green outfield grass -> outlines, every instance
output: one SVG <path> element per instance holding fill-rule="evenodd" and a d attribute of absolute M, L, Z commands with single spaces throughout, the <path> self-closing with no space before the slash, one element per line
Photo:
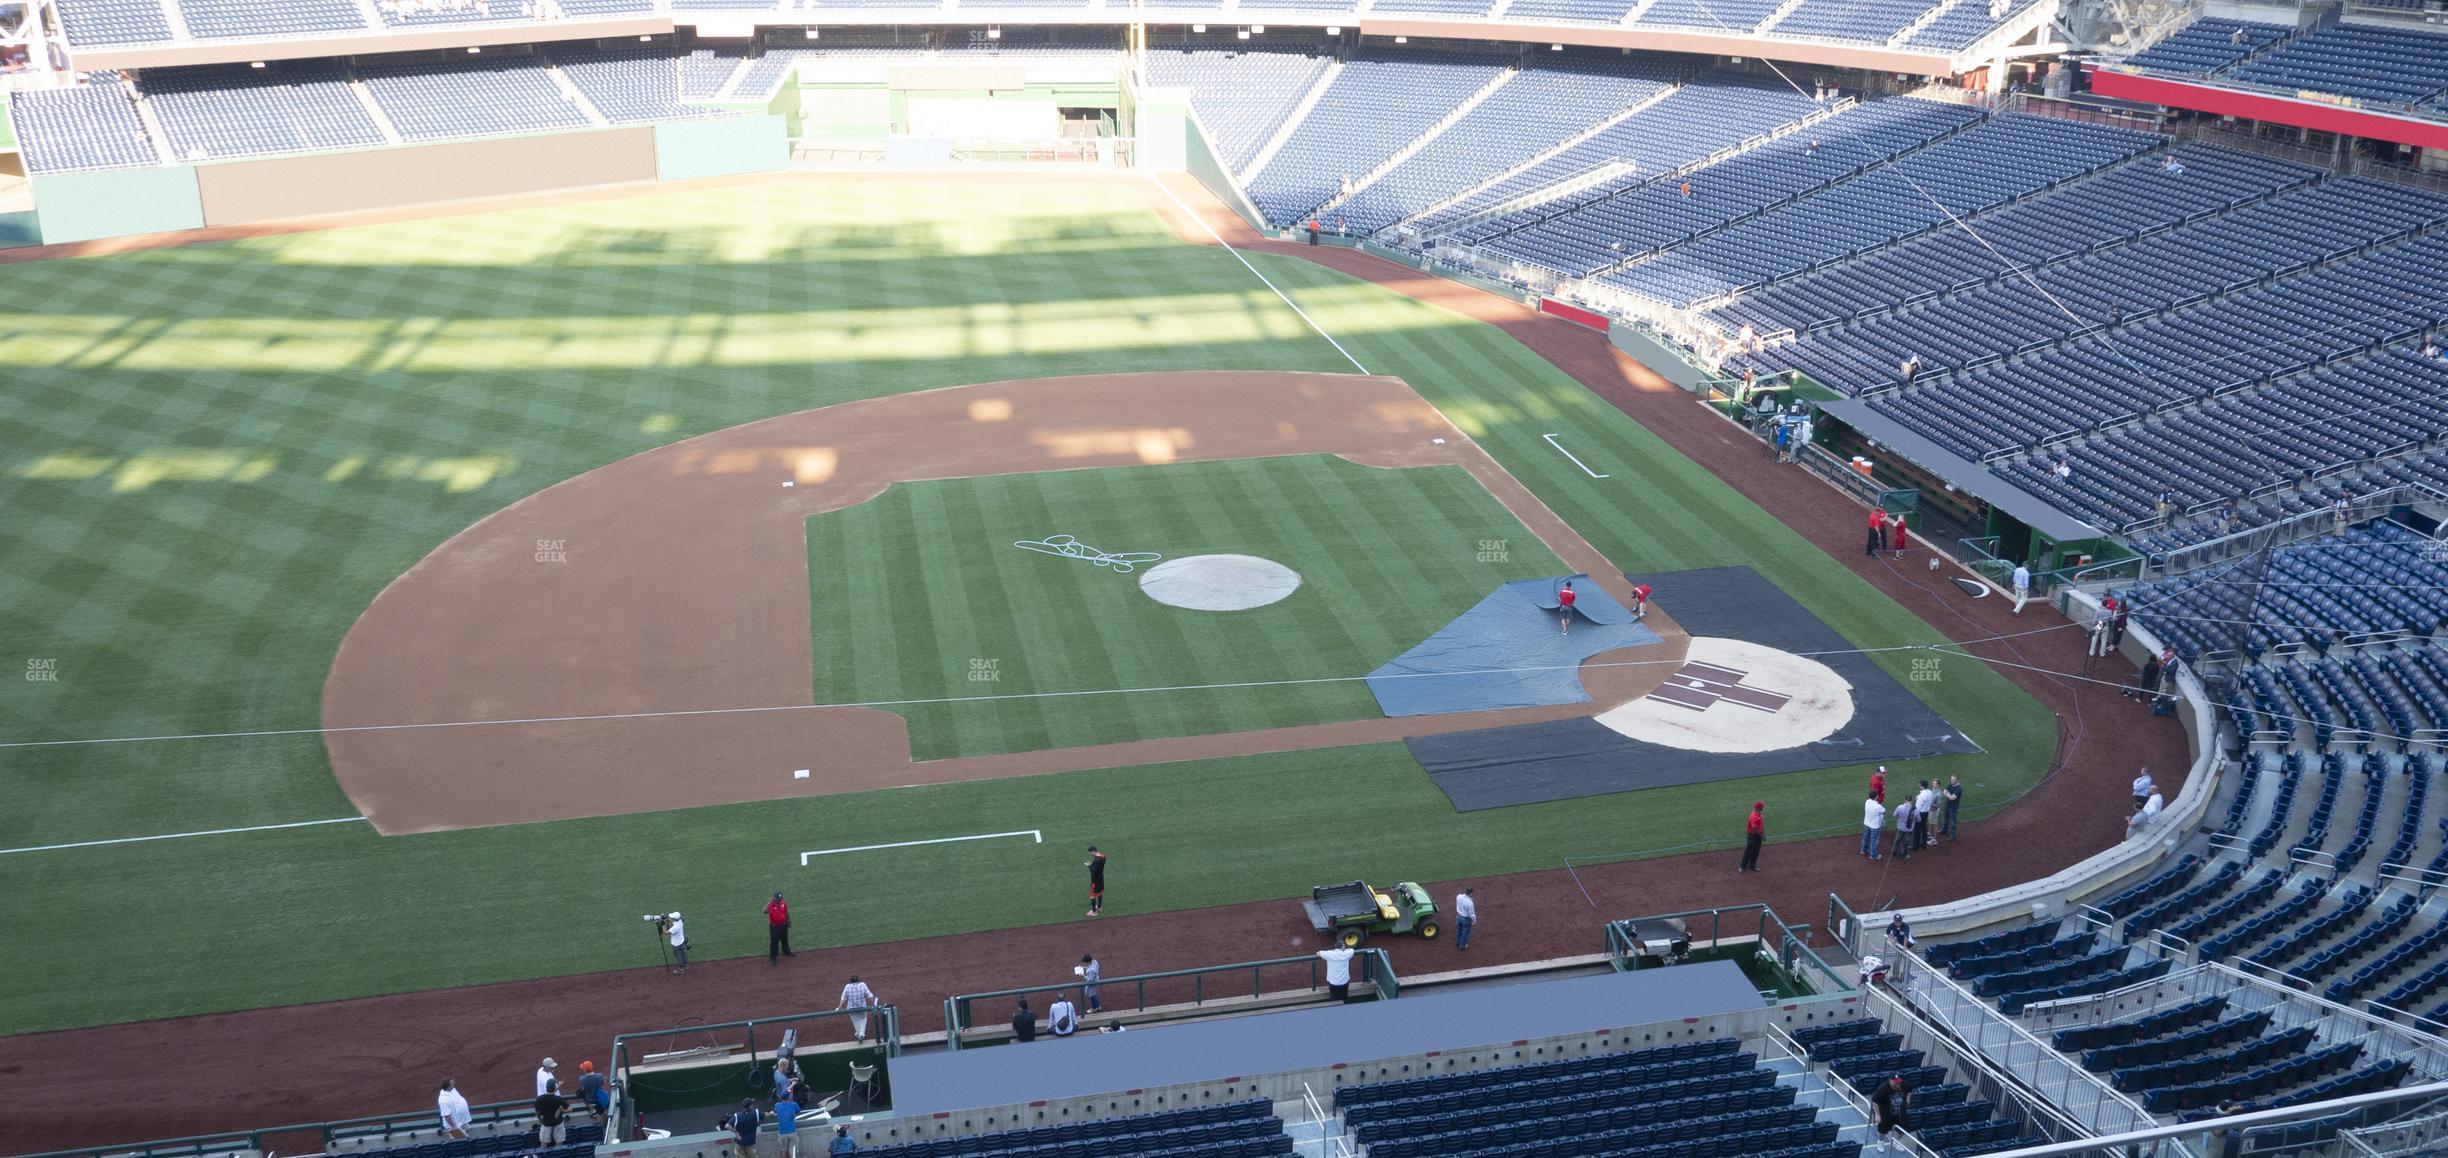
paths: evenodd
<path fill-rule="evenodd" d="M 1027 376 L 1194 368 L 1348 371 L 1352 365 L 1224 251 L 1176 244 L 1127 185 L 860 183 L 751 185 L 12 267 L 0 334 L 12 402 L 0 415 L 0 622 L 8 666 L 41 677 L 0 683 L 0 743 L 312 728 L 333 649 L 381 587 L 453 533 L 534 490 L 655 445 L 758 418 L 885 393 Z M 798 886 L 813 941 L 838 945 L 1078 918 L 1077 843 L 1115 850 L 1115 913 L 1284 896 L 1357 871 L 1431 879 L 1556 865 L 1562 854 L 1662 849 L 1728 834 L 1750 798 L 1776 799 L 1785 833 L 1851 824 L 1862 771 L 1845 768 L 1457 816 L 1398 747 L 1382 746 L 389 839 L 358 824 L 0 855 L 0 916 L 20 965 L 0 971 L 0 1033 L 583 971 L 645 961 L 636 912 L 683 906 L 707 954 L 759 952 L 762 890 Z M 1749 563 L 1859 644 L 1936 642 L 1937 633 L 1501 332 L 1289 257 L 1250 258 L 1372 371 L 1406 377 L 1608 557 L 1638 571 Z M 261 736 L 0 750 L 0 849 L 350 816 L 314 736 Z M 2036 783 L 2056 739 L 2049 712 L 1982 666 L 1947 659 L 1939 681 L 1908 684 L 1990 751 L 1918 765 L 1913 774 L 1962 772 L 1979 816 Z M 1017 828 L 1046 828 L 1045 847 L 979 845 L 823 858 L 823 871 L 796 867 L 800 850 Z M 1314 786 L 1329 773 L 1384 822 L 1333 844 L 1304 839 Z M 536 920 L 535 880 L 567 881 L 587 902 Z M 1591 480 L 1539 438 L 1553 430 L 1610 479 Z"/>
<path fill-rule="evenodd" d="M 1267 728 L 1381 716 L 1367 685 L 1351 681 L 1422 641 L 1508 580 L 1563 573 L 1563 564 L 1461 467 L 1380 470 L 1324 455 L 1000 476 L 898 485 L 873 502 L 809 519 L 817 703 L 967 700 L 893 707 L 909 720 L 913 755 L 925 759 Z M 1304 576 L 1300 590 L 1271 606 L 1225 613 L 1168 607 L 1141 594 L 1133 575 L 1013 548 L 1012 543 L 1059 532 L 1102 549 L 1157 552 L 1167 558 L 1226 552 L 1269 558 Z M 1164 695 L 1021 698 L 1037 693 L 1156 687 L 1198 688 Z M 1486 539 L 1514 544 L 1501 561 L 1483 560 L 1475 545 Z"/>

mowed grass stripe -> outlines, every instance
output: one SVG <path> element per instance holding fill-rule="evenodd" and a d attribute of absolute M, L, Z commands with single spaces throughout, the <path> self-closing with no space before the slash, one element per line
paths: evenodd
<path fill-rule="evenodd" d="M 1520 523 L 1458 466 L 1383 471 L 1323 455 L 1013 475 L 902 484 L 874 503 L 814 518 L 863 522 L 872 527 L 849 536 L 926 599 L 932 621 L 915 624 L 900 609 L 859 606 L 876 591 L 833 593 L 842 585 L 811 562 L 818 651 L 835 650 L 848 622 L 887 617 L 929 643 L 904 647 L 896 685 L 908 699 L 1012 696 L 996 703 L 908 704 L 913 751 L 925 759 L 1374 717 L 1379 708 L 1359 677 L 1433 634 L 1507 577 L 1557 562 L 1545 551 L 1527 551 L 1507 566 L 1488 568 L 1463 550 L 1477 536 L 1532 543 Z M 1140 593 L 1138 576 L 1009 546 L 1017 538 L 1067 534 L 1100 551 L 1153 551 L 1173 557 L 1224 552 L 1272 559 L 1305 576 L 1301 589 L 1272 606 L 1221 613 L 1166 607 Z M 1482 529 L 1479 535 L 1416 535 L 1417 526 L 1457 520 Z M 992 681 L 972 682 L 966 666 L 971 660 L 994 661 Z M 847 688 L 819 686 L 818 701 L 844 698 Z M 818 526 L 811 543 L 844 537 Z"/>

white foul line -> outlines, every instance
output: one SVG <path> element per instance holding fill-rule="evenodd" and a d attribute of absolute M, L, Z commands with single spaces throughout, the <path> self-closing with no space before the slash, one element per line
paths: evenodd
<path fill-rule="evenodd" d="M 1542 436 L 1546 441 L 1582 469 L 1586 474 L 1595 479 L 1604 479 L 1612 475 L 1600 474 L 1590 469 L 1590 467 L 1558 442 L 1556 434 L 1550 433 Z"/>
<path fill-rule="evenodd" d="M 800 856 L 800 864 L 804 868 L 812 857 L 842 853 L 888 849 L 946 843 L 980 840 L 1027 835 L 1033 838 L 1034 843 L 1043 844 L 1042 831 L 1033 829 L 1007 832 L 910 841 L 802 852 Z"/>
<path fill-rule="evenodd" d="M 118 838 L 7 849 L 0 849 L 0 855 L 94 847 L 206 836 L 277 830 L 367 821 L 365 816 L 349 817 L 177 833 Z"/>
<path fill-rule="evenodd" d="M 1271 290 L 1298 316 L 1340 353 L 1363 375 L 1370 373 L 1355 357 L 1311 318 L 1279 288 L 1254 267 L 1240 252 L 1223 239 L 1214 227 L 1185 203 L 1151 171 L 1149 177 L 1184 213 L 1200 223 L 1214 240 Z"/>

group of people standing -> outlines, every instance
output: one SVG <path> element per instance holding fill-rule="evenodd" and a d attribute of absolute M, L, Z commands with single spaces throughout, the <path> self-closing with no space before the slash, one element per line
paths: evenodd
<path fill-rule="evenodd" d="M 1900 513 L 1892 516 L 1882 507 L 1873 507 L 1869 519 L 1864 555 L 1874 558 L 1882 551 L 1891 551 L 1900 556 L 1908 547 L 1908 529 L 1906 516 Z"/>
<path fill-rule="evenodd" d="M 1941 837 L 1950 842 L 1958 839 L 1958 816 L 1964 792 L 1959 776 L 1950 776 L 1944 786 L 1927 779 L 1918 781 L 1914 791 L 1893 807 L 1894 842 L 1888 854 L 1898 861 L 1907 860 L 1913 852 L 1933 847 Z M 1872 773 L 1864 805 L 1860 855 L 1871 860 L 1881 859 L 1881 837 L 1890 816 L 1885 804 L 1887 769 L 1883 764 Z"/>

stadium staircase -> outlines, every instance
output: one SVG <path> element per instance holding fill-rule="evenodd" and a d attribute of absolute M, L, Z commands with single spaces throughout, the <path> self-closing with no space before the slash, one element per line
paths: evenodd
<path fill-rule="evenodd" d="M 1513 166 L 1419 210 L 1387 227 L 1392 229 L 1425 219 L 1540 165 L 1683 90 L 1685 84 L 1676 83 L 1629 105 L 1604 119 Z M 1473 222 L 1540 205 L 1630 173 L 1630 167 L 1622 162 L 1609 162 L 1562 181 L 1435 228 L 1425 235 L 1438 237 Z"/>
<path fill-rule="evenodd" d="M 1352 181 L 1349 191 L 1340 191 L 1313 212 L 1321 214 L 1331 212 L 1409 159 L 1465 117 L 1474 109 L 1520 75 L 1521 69 L 1516 65 L 1506 67 L 1418 136 L 1398 149 L 1379 164 Z"/>
<path fill-rule="evenodd" d="M 1699 158 L 1677 167 L 1615 188 L 1598 198 L 1566 208 L 1568 213 L 1608 200 L 1620 198 L 1664 182 L 1671 182 L 1726 162 L 1830 120 L 1859 104 L 1856 98 L 1844 97 L 1793 121 L 1789 121 L 1708 156 Z M 1440 238 L 1529 209 L 1551 204 L 1575 193 L 1606 182 L 1597 181 L 1546 197 L 1545 189 L 1503 205 L 1491 207 L 1442 223 L 1425 235 L 1431 238 Z M 1553 216 L 1526 221 L 1479 238 L 1472 244 L 1483 245 L 1551 220 Z"/>
<path fill-rule="evenodd" d="M 1769 32 L 1801 8 L 1808 0 L 1782 0 L 1782 2 L 1757 24 L 1746 31 L 1751 35 L 1759 35 Z"/>
<path fill-rule="evenodd" d="M 1777 211 L 1848 181 L 1897 163 L 1990 122 L 1991 116 L 1975 116 L 1928 138 L 1913 147 L 1839 175 L 1825 182 L 1799 190 L 1651 250 L 1629 256 L 1584 275 L 1584 280 L 1595 282 L 1612 273 L 1638 265 Z M 1660 179 L 1668 179 L 1701 170 L 1687 169 Z M 1731 159 L 1731 155 L 1711 159 L 1712 164 Z"/>
<path fill-rule="evenodd" d="M 559 64 L 547 57 L 539 57 L 543 62 L 543 72 L 553 85 L 561 92 L 565 99 L 593 125 L 606 126 L 611 123 L 562 70 Z"/>
<path fill-rule="evenodd" d="M 173 164 L 181 160 L 172 150 L 169 139 L 156 111 L 142 93 L 140 86 L 126 85 L 125 89 L 155 155 Z"/>
<path fill-rule="evenodd" d="M 389 144 L 396 145 L 404 143 L 404 139 L 390 118 L 384 111 L 362 79 L 352 70 L 347 72 L 347 88 Z"/>
<path fill-rule="evenodd" d="M 726 101 L 732 98 L 738 86 L 756 66 L 758 58 L 744 54 L 733 70 L 707 99 L 716 102 Z"/>
<path fill-rule="evenodd" d="M 175 41 L 192 39 L 185 20 L 185 14 L 178 3 L 173 0 L 161 0 L 159 6 L 164 16 L 166 25 Z"/>
<path fill-rule="evenodd" d="M 1885 42 L 1888 48 L 1900 48 L 1908 44 L 1911 39 L 1946 14 L 1967 3 L 1985 3 L 1987 0 L 1942 0 L 1944 1 L 1926 10 Z"/>
<path fill-rule="evenodd" d="M 1295 104 L 1240 173 L 1234 176 L 1235 184 L 1245 190 L 1259 173 L 1263 172 L 1279 151 L 1295 134 L 1301 124 L 1329 90 L 1344 68 L 1344 61 L 1337 59 L 1328 63 L 1299 102 Z"/>
<path fill-rule="evenodd" d="M 1713 310 L 1735 299 L 1833 270 L 1840 271 L 1850 262 L 1869 258 L 1945 230 L 1959 228 L 1958 220 L 1977 231 L 1986 220 L 2000 213 L 2057 198 L 2078 199 L 2088 195 L 2088 184 L 2120 166 L 2169 151 L 2175 143 L 2171 141 L 2108 163 L 2064 181 L 1953 220 L 1944 220 L 1919 230 L 1898 235 L 1857 251 L 1842 261 L 1775 276 L 1735 292 L 1697 300 L 1687 307 L 1695 316 Z M 2008 280 L 2022 280 L 2025 273 L 2100 254 L 2133 243 L 2156 231 L 2145 231 L 2107 242 L 2090 249 L 2062 254 L 2050 260 L 2003 271 L 1978 281 L 1954 285 L 1933 296 L 1883 305 L 1839 318 L 1819 321 L 1798 332 L 1790 331 L 1767 337 L 1768 345 L 1776 345 L 1807 333 L 1837 328 L 1849 323 L 1927 308 L 1940 308 L 1958 295 Z M 2319 180 L 2309 176 L 2302 182 L 2267 193 L 2242 204 L 2255 204 Z"/>
<path fill-rule="evenodd" d="M 1635 0 L 1618 25 L 1626 26 L 1633 25 L 1651 8 L 1656 4 L 1659 0 Z M 1512 0 L 1504 0 L 1508 5 Z"/>

